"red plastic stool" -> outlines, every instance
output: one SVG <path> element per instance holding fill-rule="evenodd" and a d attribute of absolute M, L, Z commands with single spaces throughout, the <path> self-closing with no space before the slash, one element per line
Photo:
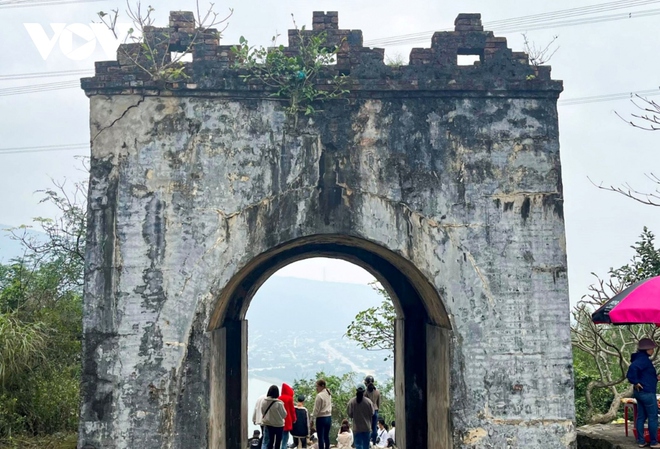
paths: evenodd
<path fill-rule="evenodd" d="M 629 409 L 632 409 L 633 413 L 633 428 L 637 418 L 637 404 L 633 402 L 624 402 L 623 407 L 624 415 L 624 419 L 625 435 L 628 436 L 629 434 L 628 425 Z"/>

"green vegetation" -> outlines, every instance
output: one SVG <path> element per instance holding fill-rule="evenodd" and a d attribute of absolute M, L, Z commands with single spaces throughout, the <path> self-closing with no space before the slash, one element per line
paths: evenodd
<path fill-rule="evenodd" d="M 347 328 L 345 336 L 350 339 L 356 342 L 364 349 L 378 351 L 388 351 L 385 360 L 393 358 L 394 342 L 394 322 L 396 318 L 396 311 L 391 299 L 386 291 L 378 282 L 375 281 L 370 284 L 383 298 L 379 306 L 369 308 L 358 313 L 355 318 Z"/>
<path fill-rule="evenodd" d="M 85 204 L 77 200 L 84 191 L 84 186 L 76 186 L 74 194 L 66 195 L 63 185 L 59 189 L 44 191 L 46 201 L 58 207 L 61 217 L 56 220 L 41 218 L 34 219 L 46 236 L 43 241 L 29 238 L 24 227 L 13 230 L 15 238 L 21 241 L 25 249 L 24 256 L 0 266 L 0 444 L 5 447 L 72 447 L 69 433 L 77 431 L 79 399 L 80 363 L 82 328 L 82 291 L 85 217 Z M 32 446 L 28 438 L 57 434 L 64 434 L 47 440 L 37 438 Z"/>
<path fill-rule="evenodd" d="M 303 393 L 306 397 L 305 406 L 311 414 L 313 410 L 316 393 L 315 383 L 319 379 L 325 379 L 327 386 L 331 393 L 333 406 L 332 413 L 332 427 L 330 433 L 330 438 L 332 443 L 336 443 L 336 438 L 342 420 L 348 418 L 346 411 L 348 401 L 355 396 L 355 388 L 357 384 L 362 382 L 363 378 L 356 373 L 347 373 L 341 376 L 327 375 L 322 371 L 317 373 L 315 378 L 309 379 L 301 379 L 295 380 L 293 386 L 296 396 Z M 377 380 L 375 384 L 381 394 L 381 407 L 378 414 L 385 419 L 387 423 L 395 419 L 395 412 L 394 389 L 393 381 L 390 381 L 384 384 L 378 384 Z"/>
<path fill-rule="evenodd" d="M 340 98 L 347 93 L 345 76 L 339 75 L 327 75 L 323 88 L 318 87 L 324 68 L 336 62 L 338 46 L 328 46 L 326 32 L 306 33 L 304 25 L 297 33 L 297 51 L 288 51 L 284 45 L 276 45 L 277 36 L 273 37 L 271 48 L 249 46 L 248 41 L 241 35 L 238 45 L 232 48 L 236 58 L 235 68 L 244 69 L 246 73 L 240 76 L 247 82 L 256 81 L 274 90 L 272 96 L 289 100 L 285 110 L 288 116 L 293 118 L 295 127 L 298 114 L 312 115 L 318 112 L 316 105 L 320 102 Z"/>

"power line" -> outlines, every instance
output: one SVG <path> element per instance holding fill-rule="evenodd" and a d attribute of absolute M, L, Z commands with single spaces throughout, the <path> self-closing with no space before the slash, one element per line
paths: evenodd
<path fill-rule="evenodd" d="M 563 19 L 600 13 L 614 10 L 641 6 L 660 2 L 660 0 L 633 0 L 631 1 L 619 1 L 563 10 L 489 22 L 484 22 L 484 27 L 500 33 L 505 32 L 523 31 L 533 29 L 542 29 L 542 27 L 552 27 L 567 26 L 578 23 L 557 21 Z M 453 27 L 444 29 L 374 39 L 364 42 L 368 46 L 389 46 L 426 41 L 437 31 L 453 31 Z M 637 13 L 622 14 L 615 17 L 605 16 L 612 20 L 618 20 L 622 18 L 634 18 L 639 17 Z"/>
<path fill-rule="evenodd" d="M 0 149 L 0 156 L 8 154 L 22 154 L 42 152 L 67 151 L 84 150 L 89 150 L 90 147 L 88 143 L 80 143 L 76 144 L 48 145 L 41 146 L 25 147 L 18 147 L 4 148 Z"/>
<path fill-rule="evenodd" d="M 635 18 L 646 17 L 660 14 L 660 9 L 643 10 L 632 13 L 623 13 L 582 19 L 548 22 L 548 19 L 552 19 L 579 16 L 628 7 L 635 7 L 653 3 L 660 3 L 660 0 L 622 0 L 613 2 L 531 15 L 485 23 L 486 28 L 497 28 L 497 33 L 509 33 L 523 31 L 529 31 L 548 28 L 580 25 Z M 364 45 L 375 46 L 392 46 L 416 43 L 430 39 L 435 31 L 429 31 L 367 41 Z M 0 81 L 8 81 L 20 79 L 59 77 L 93 74 L 93 70 L 72 70 L 68 71 L 0 75 Z M 10 88 L 4 93 L 0 93 L 2 96 L 45 91 L 50 89 L 38 87 L 41 85 L 30 85 L 16 88 Z M 11 2 L 25 3 L 27 0 L 7 0 Z M 67 87 L 55 87 L 59 89 L 77 87 L 71 85 Z M 80 1 L 104 1 L 102 0 L 76 0 Z M 34 0 L 30 3 L 40 2 L 44 0 Z M 4 3 L 0 0 L 0 9 Z M 438 30 L 441 31 L 451 31 L 451 29 Z M 34 86 L 34 90 L 26 89 Z M 14 93 L 13 89 L 18 89 Z"/>
<path fill-rule="evenodd" d="M 0 9 L 18 8 L 22 7 L 45 6 L 53 6 L 65 4 L 98 2 L 107 0 L 36 0 L 32 1 L 20 0 L 11 0 L 9 1 L 0 1 Z"/>
<path fill-rule="evenodd" d="M 596 14 L 609 11 L 626 8 L 642 6 L 659 2 L 655 0 L 637 0 L 627 1 L 623 1 L 616 1 L 591 5 L 587 6 L 530 15 L 510 19 L 506 19 L 488 22 L 491 26 L 512 25 L 517 25 L 529 23 L 574 17 L 584 15 Z"/>
<path fill-rule="evenodd" d="M 86 143 L 78 143 L 74 144 L 69 144 L 47 145 L 27 147 L 16 147 L 0 148 L 0 153 L 10 151 L 20 151 L 29 149 L 30 150 L 56 149 L 65 149 L 75 147 L 79 147 L 84 146 L 88 148 L 90 144 Z"/>
<path fill-rule="evenodd" d="M 557 28 L 621 20 L 628 19 L 633 19 L 652 16 L 660 14 L 660 9 L 653 9 L 639 11 L 632 13 L 622 13 L 596 17 L 554 22 L 544 22 L 534 25 L 530 24 L 525 26 L 514 26 L 506 28 L 499 28 L 492 27 L 497 34 L 508 34 L 516 32 L 521 32 L 538 30 L 552 28 Z M 379 41 L 367 41 L 364 45 L 375 47 L 383 47 L 426 42 L 431 39 L 435 32 L 426 32 L 417 35 L 392 39 L 383 39 Z M 453 31 L 453 29 L 443 29 L 437 31 Z M 485 27 L 492 28 L 487 23 Z"/>
<path fill-rule="evenodd" d="M 567 106 L 591 103 L 610 101 L 624 99 L 631 99 L 636 96 L 647 97 L 660 95 L 660 88 L 656 88 L 654 89 L 630 92 L 626 92 L 580 97 L 563 99 L 558 101 L 558 104 L 562 106 Z"/>
<path fill-rule="evenodd" d="M 28 73 L 12 74 L 0 75 L 0 81 L 18 80 L 25 79 L 43 78 L 60 77 L 74 76 L 89 75 L 94 75 L 94 69 L 80 69 L 78 70 L 57 71 L 43 72 L 34 72 Z"/>
<path fill-rule="evenodd" d="M 0 89 L 0 97 L 5 96 L 25 94 L 43 92 L 56 90 L 69 89 L 80 87 L 80 80 L 73 80 L 71 81 L 65 81 L 39 84 L 6 88 Z"/>
<path fill-rule="evenodd" d="M 567 20 L 559 22 L 552 22 L 524 27 L 515 27 L 508 29 L 499 30 L 500 33 L 505 34 L 514 32 L 529 31 L 541 29 L 554 28 L 589 24 L 621 20 L 639 18 L 652 16 L 660 14 L 660 9 L 651 9 L 634 12 L 613 14 L 609 15 L 572 20 Z"/>

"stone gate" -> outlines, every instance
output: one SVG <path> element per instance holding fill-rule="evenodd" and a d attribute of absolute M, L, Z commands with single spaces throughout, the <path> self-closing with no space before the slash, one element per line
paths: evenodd
<path fill-rule="evenodd" d="M 247 309 L 254 292 L 276 270 L 293 261 L 315 256 L 330 256 L 354 262 L 374 274 L 391 294 L 397 310 L 395 359 L 397 434 L 402 449 L 471 448 L 566 448 L 574 446 L 572 364 L 556 101 L 563 85 L 550 78 L 550 68 L 530 66 L 526 54 L 508 50 L 506 40 L 483 30 L 479 14 L 459 14 L 454 32 L 435 32 L 431 48 L 413 49 L 408 66 L 394 67 L 383 64 L 383 49 L 363 47 L 361 30 L 339 30 L 337 12 L 314 13 L 312 33 L 326 32 L 328 43 L 339 46 L 336 65 L 326 67 L 327 74 L 346 74 L 348 95 L 316 106 L 321 111 L 291 123 L 282 102 L 264 84 L 244 82 L 232 61 L 234 53 L 210 32 L 194 49 L 186 80 L 173 83 L 156 80 L 120 52 L 117 61 L 96 63 L 96 76 L 81 80 L 91 104 L 91 163 L 84 319 L 84 372 L 79 447 L 88 449 L 243 448 L 247 437 Z M 190 13 L 172 13 L 169 27 L 149 30 L 169 37 L 169 51 L 184 51 L 193 26 Z M 479 58 L 472 66 L 457 65 L 458 54 Z M 296 53 L 295 39 L 286 51 Z"/>

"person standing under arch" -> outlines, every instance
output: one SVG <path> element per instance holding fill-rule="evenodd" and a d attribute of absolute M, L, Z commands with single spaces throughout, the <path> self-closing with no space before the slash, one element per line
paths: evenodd
<path fill-rule="evenodd" d="M 262 407 L 263 403 L 267 396 L 267 393 L 258 398 L 255 404 L 252 420 L 253 424 L 259 426 L 261 430 L 261 435 L 260 439 L 261 443 L 261 449 L 266 449 L 268 442 L 266 436 L 266 431 L 265 427 L 262 423 Z"/>
<path fill-rule="evenodd" d="M 316 381 L 316 387 L 317 395 L 315 399 L 313 414 L 315 420 L 319 449 L 330 449 L 330 442 L 329 438 L 331 425 L 331 421 L 332 405 L 331 394 L 326 385 L 326 382 L 323 378 Z"/>
<path fill-rule="evenodd" d="M 381 396 L 380 392 L 376 389 L 374 377 L 370 375 L 367 375 L 364 380 L 366 388 L 365 396 L 372 402 L 375 410 L 371 423 L 371 441 L 373 445 L 376 445 L 377 439 L 378 425 L 377 427 L 378 419 L 378 411 L 380 406 L 381 400 Z"/>
<path fill-rule="evenodd" d="M 293 436 L 293 442 L 296 448 L 307 449 L 307 439 L 310 434 L 310 426 L 311 422 L 309 418 L 309 414 L 307 408 L 304 407 L 305 396 L 301 394 L 297 396 L 297 405 L 295 406 L 296 420 L 291 431 L 291 435 Z"/>
<path fill-rule="evenodd" d="M 372 401 L 366 397 L 365 391 L 366 389 L 364 385 L 360 384 L 356 388 L 356 396 L 350 399 L 347 406 L 347 413 L 353 422 L 353 432 L 354 444 L 356 449 L 369 449 L 372 417 L 375 411 Z"/>
<path fill-rule="evenodd" d="M 265 429 L 267 441 L 267 449 L 280 449 L 282 442 L 282 434 L 287 413 L 286 412 L 283 402 L 278 399 L 279 395 L 279 390 L 276 385 L 272 385 L 268 391 L 267 396 L 262 405 L 262 423 Z"/>
<path fill-rule="evenodd" d="M 283 382 L 281 393 L 279 399 L 283 402 L 286 413 L 285 422 L 282 435 L 281 449 L 287 449 L 287 446 L 290 433 L 297 418 L 294 400 L 294 390 L 287 384 Z M 278 449 L 278 447 L 274 448 Z"/>

